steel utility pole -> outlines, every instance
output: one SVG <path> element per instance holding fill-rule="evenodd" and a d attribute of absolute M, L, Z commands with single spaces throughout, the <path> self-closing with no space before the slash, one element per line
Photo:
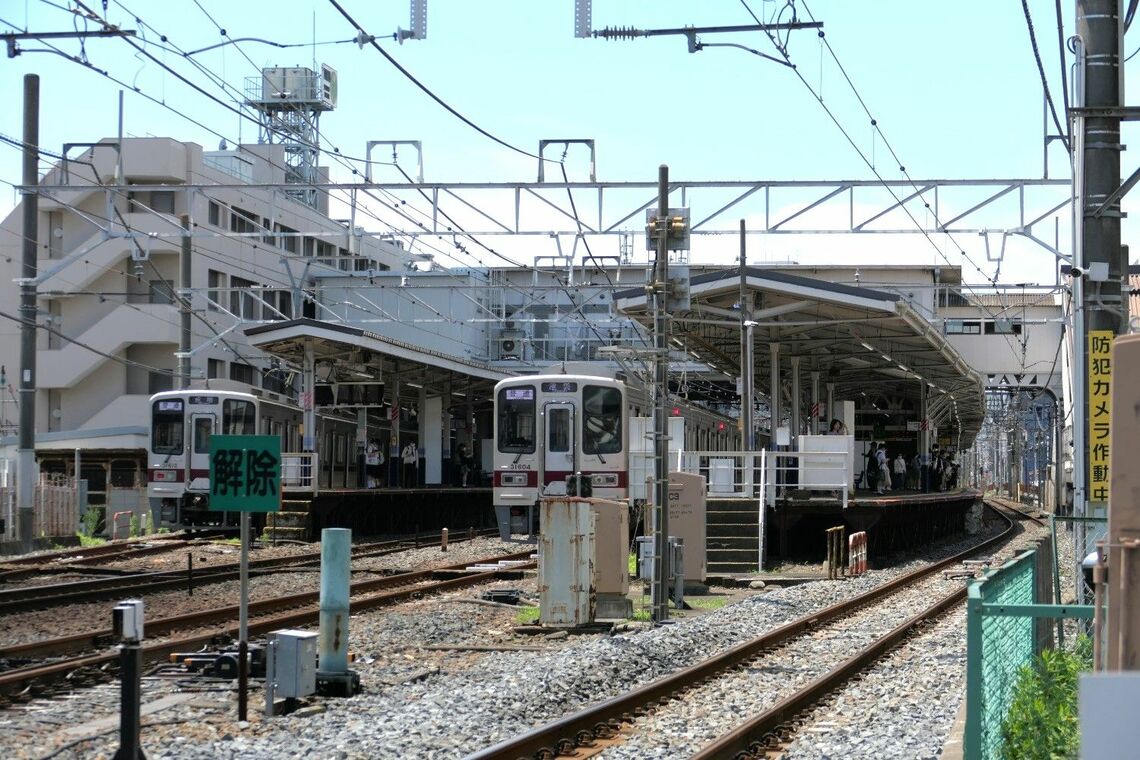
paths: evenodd
<path fill-rule="evenodd" d="M 1090 386 L 1089 341 L 1118 334 L 1127 323 L 1126 303 L 1121 299 L 1122 281 L 1128 266 L 1121 245 L 1121 198 L 1127 189 L 1121 187 L 1120 170 L 1122 98 L 1123 94 L 1121 60 L 1122 23 L 1119 0 L 1076 0 L 1078 75 L 1074 114 L 1074 176 L 1079 223 L 1074 254 L 1073 301 L 1075 310 L 1074 371 L 1074 512 L 1078 517 L 1106 514 L 1109 495 L 1108 413 L 1104 414 L 1104 436 L 1090 432 L 1090 393 L 1107 397 L 1107 388 Z M 1077 567 L 1088 550 L 1083 523 L 1077 522 Z M 1078 601 L 1084 601 L 1084 588 L 1078 582 Z M 1111 382 L 1110 370 L 1103 377 L 1103 385 Z"/>
<path fill-rule="evenodd" d="M 752 299 L 747 284 L 746 261 L 746 220 L 740 219 L 740 295 L 740 321 L 741 335 L 740 354 L 741 370 L 740 374 L 741 390 L 740 396 L 742 424 L 741 428 L 743 445 L 742 449 L 746 452 L 752 451 L 755 445 L 753 405 L 753 376 L 754 372 L 752 330 Z M 752 463 L 746 459 L 745 466 L 750 468 Z"/>
<path fill-rule="evenodd" d="M 668 166 L 663 164 L 659 168 L 658 195 L 658 211 L 653 225 L 656 238 L 656 257 L 654 281 L 652 285 L 655 322 L 655 398 L 654 421 L 655 455 L 654 572 L 652 582 L 652 618 L 655 623 L 668 620 L 668 576 L 667 572 L 669 471 L 668 462 L 668 417 L 667 413 L 669 364 L 668 359 L 668 320 L 666 310 L 668 282 L 668 242 L 669 220 L 668 187 Z"/>
<path fill-rule="evenodd" d="M 39 76 L 27 73 L 24 78 L 23 172 L 23 227 L 22 268 L 20 284 L 21 350 L 21 365 L 19 383 L 19 424 L 17 490 L 19 538 L 29 549 L 33 538 L 35 461 L 36 343 L 37 314 L 36 309 L 36 285 L 38 245 L 38 208 Z"/>

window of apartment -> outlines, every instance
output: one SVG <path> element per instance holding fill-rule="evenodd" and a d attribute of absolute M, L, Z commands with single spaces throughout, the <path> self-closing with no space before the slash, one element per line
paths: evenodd
<path fill-rule="evenodd" d="M 215 270 L 208 270 L 208 296 L 209 302 L 207 308 L 212 311 L 219 311 L 219 305 L 222 304 L 221 294 L 221 290 L 226 287 L 226 274 Z"/>
<path fill-rule="evenodd" d="M 148 392 L 152 395 L 156 393 L 173 390 L 173 373 L 169 371 L 155 371 L 153 370 L 148 372 Z"/>
<path fill-rule="evenodd" d="M 297 230 L 291 228 L 280 224 L 275 226 L 280 242 L 280 247 L 289 252 L 295 254 L 298 252 L 298 239 L 296 235 Z"/>
<path fill-rule="evenodd" d="M 273 232 L 274 226 L 271 219 L 265 216 L 262 221 L 262 226 L 263 230 L 262 241 L 268 245 L 272 246 L 276 246 L 276 238 Z"/>
<path fill-rule="evenodd" d="M 207 359 L 207 377 L 210 379 L 215 379 L 224 377 L 225 369 L 225 363 L 222 359 Z"/>
<path fill-rule="evenodd" d="M 208 208 L 208 223 L 213 226 L 218 227 L 222 227 L 222 206 L 218 202 L 210 201 Z"/>
<path fill-rule="evenodd" d="M 287 371 L 281 368 L 269 368 L 262 371 L 262 387 L 268 391 L 283 394 L 288 394 L 290 390 L 286 383 Z"/>
<path fill-rule="evenodd" d="M 230 227 L 231 232 L 242 234 L 257 232 L 260 227 L 258 215 L 235 206 L 231 208 Z"/>
<path fill-rule="evenodd" d="M 335 267 L 336 263 L 334 259 L 336 247 L 327 242 L 318 240 L 316 243 L 316 254 L 320 262 L 328 266 Z"/>
<path fill-rule="evenodd" d="M 175 210 L 175 204 L 174 191 L 154 191 L 150 193 L 150 208 L 156 212 L 170 214 L 174 214 Z"/>
<path fill-rule="evenodd" d="M 278 308 L 282 315 L 274 315 L 275 318 L 293 319 L 293 313 L 292 293 L 288 291 L 280 291 L 278 294 Z"/>
<path fill-rule="evenodd" d="M 955 334 L 974 335 L 981 334 L 981 322 L 976 320 L 957 320 L 949 319 L 945 321 L 945 334 Z"/>
<path fill-rule="evenodd" d="M 315 255 L 316 241 L 310 237 L 303 237 L 303 255 L 306 256 L 311 257 Z"/>
<path fill-rule="evenodd" d="M 149 289 L 148 303 L 152 304 L 171 305 L 175 303 L 173 281 L 161 279 L 159 280 L 149 280 Z"/>
<path fill-rule="evenodd" d="M 230 379 L 235 381 L 252 385 L 254 384 L 254 368 L 250 365 L 235 361 L 230 363 Z"/>
<path fill-rule="evenodd" d="M 349 271 L 352 267 L 353 263 L 347 250 L 343 248 L 337 248 L 338 266 L 340 270 Z"/>
<path fill-rule="evenodd" d="M 260 304 L 253 296 L 249 290 L 257 285 L 253 282 L 236 276 L 231 278 L 230 311 L 235 315 L 247 320 L 260 320 Z"/>

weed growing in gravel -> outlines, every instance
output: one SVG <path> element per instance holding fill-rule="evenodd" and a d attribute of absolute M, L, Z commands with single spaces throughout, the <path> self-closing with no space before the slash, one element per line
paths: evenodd
<path fill-rule="evenodd" d="M 1010 709 L 1002 725 L 1003 748 L 1002 756 L 1011 760 L 1045 757 L 1078 757 L 1080 741 L 1080 728 L 1078 716 L 1078 673 L 1092 669 L 1092 646 L 1090 637 L 1080 637 L 1073 652 L 1058 650 L 1045 650 L 1032 664 L 1021 668 Z"/>
<path fill-rule="evenodd" d="M 521 625 L 532 625 L 537 623 L 540 615 L 539 607 L 522 607 L 516 614 L 516 624 Z"/>
<path fill-rule="evenodd" d="M 82 524 L 77 534 L 81 547 L 87 547 L 100 545 L 106 543 L 105 539 L 95 536 L 98 529 L 102 516 L 101 511 L 94 507 L 89 507 L 85 512 L 82 518 Z"/>

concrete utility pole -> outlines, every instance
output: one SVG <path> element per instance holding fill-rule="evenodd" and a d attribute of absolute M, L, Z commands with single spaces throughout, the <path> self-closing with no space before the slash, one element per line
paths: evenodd
<path fill-rule="evenodd" d="M 1074 254 L 1073 301 L 1075 308 L 1074 355 L 1074 511 L 1078 518 L 1107 511 L 1107 482 L 1090 469 L 1089 409 L 1088 361 L 1090 333 L 1101 330 L 1119 334 L 1127 323 L 1127 305 L 1121 298 L 1122 280 L 1127 270 L 1126 255 L 1122 249 L 1120 199 L 1127 190 L 1121 187 L 1120 170 L 1122 98 L 1121 39 L 1123 34 L 1119 0 L 1076 0 L 1078 78 L 1074 101 L 1074 175 L 1079 224 Z M 1083 522 L 1076 525 L 1077 565 L 1088 551 Z M 1078 584 L 1078 601 L 1084 601 L 1083 584 Z"/>
<path fill-rule="evenodd" d="M 652 618 L 655 623 L 668 620 L 668 577 L 667 573 L 669 472 L 668 463 L 668 382 L 669 372 L 668 349 L 668 320 L 666 310 L 668 279 L 668 243 L 669 217 L 668 190 L 668 167 L 662 164 L 659 168 L 658 199 L 658 210 L 654 232 L 656 236 L 656 258 L 653 288 L 655 319 L 655 404 L 654 415 L 655 447 L 655 477 L 654 550 L 655 558 L 652 585 Z"/>
<path fill-rule="evenodd" d="M 23 172 L 23 221 L 22 278 L 20 282 L 21 350 L 21 366 L 19 382 L 19 425 L 17 491 L 19 538 L 29 549 L 33 538 L 35 461 L 36 345 L 37 312 L 36 305 L 36 285 L 38 245 L 38 197 L 37 193 L 39 149 L 39 76 L 27 73 L 24 78 Z"/>
<path fill-rule="evenodd" d="M 180 255 L 180 280 L 179 284 L 180 322 L 179 379 L 179 388 L 184 389 L 190 388 L 191 379 L 192 305 L 191 261 L 192 257 L 191 232 L 191 220 L 189 214 L 185 214 L 180 218 L 183 230 Z"/>

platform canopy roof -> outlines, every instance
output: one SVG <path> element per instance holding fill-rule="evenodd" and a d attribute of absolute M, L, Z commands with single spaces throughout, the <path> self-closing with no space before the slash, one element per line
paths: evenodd
<path fill-rule="evenodd" d="M 754 386 L 770 392 L 771 344 L 779 344 L 779 360 L 785 398 L 789 394 L 791 357 L 799 357 L 804 395 L 810 393 L 810 371 L 820 372 L 820 398 L 826 399 L 826 383 L 835 383 L 835 400 L 855 400 L 862 424 L 868 414 L 901 415 L 920 422 L 918 400 L 924 383 L 928 392 L 928 420 L 961 448 L 970 447 L 985 416 L 983 379 L 913 305 L 894 293 L 844 285 L 757 267 L 735 268 L 697 275 L 691 278 L 689 309 L 671 312 L 671 348 L 678 359 L 681 352 L 732 379 L 741 375 L 742 331 L 747 320 L 752 326 Z M 650 328 L 653 320 L 652 302 L 641 288 L 616 293 L 615 307 Z M 741 313 L 742 295 L 753 298 L 752 316 L 745 321 Z"/>
<path fill-rule="evenodd" d="M 483 363 L 456 357 L 376 334 L 352 325 L 305 318 L 251 326 L 244 331 L 252 345 L 296 367 L 303 366 L 306 345 L 311 346 L 316 366 L 316 382 L 381 382 L 385 384 L 386 401 L 390 402 L 398 381 L 401 402 L 407 406 L 418 401 L 421 386 L 430 397 L 452 393 L 456 400 L 472 395 L 469 400 L 490 403 L 494 383 L 511 375 Z"/>

